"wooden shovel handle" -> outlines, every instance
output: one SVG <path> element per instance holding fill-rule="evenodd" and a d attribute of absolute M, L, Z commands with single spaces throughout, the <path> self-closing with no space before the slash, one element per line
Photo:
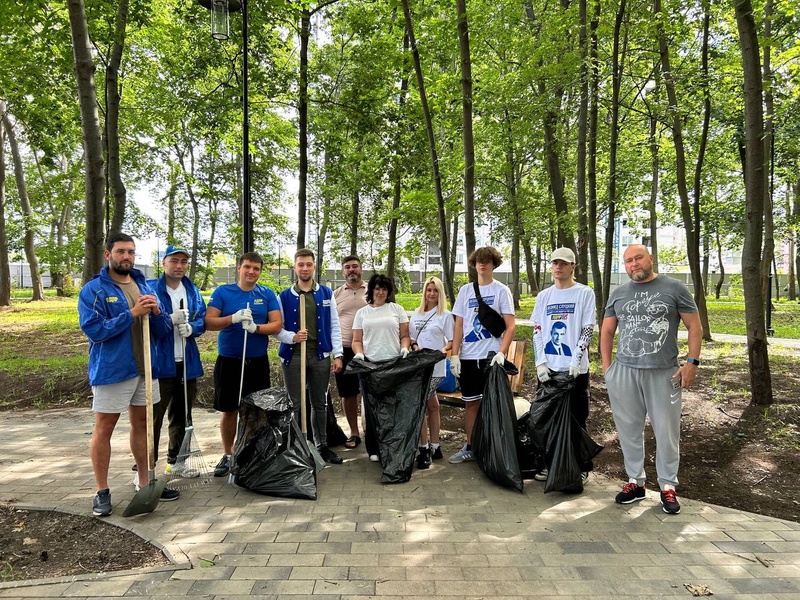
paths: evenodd
<path fill-rule="evenodd" d="M 153 403 L 153 379 L 151 359 L 151 349 L 150 328 L 149 313 L 145 313 L 142 317 L 145 382 L 146 410 L 147 443 L 148 459 L 148 469 L 154 472 L 155 466 L 154 436 L 153 432 L 154 426 Z"/>
<path fill-rule="evenodd" d="M 300 343 L 300 350 L 301 354 L 300 361 L 300 408 L 301 430 L 305 435 L 307 433 L 306 398 L 306 370 L 307 365 L 306 346 L 305 340 Z M 300 294 L 299 314 L 300 326 L 300 330 L 305 329 L 306 325 L 305 304 L 305 294 Z"/>

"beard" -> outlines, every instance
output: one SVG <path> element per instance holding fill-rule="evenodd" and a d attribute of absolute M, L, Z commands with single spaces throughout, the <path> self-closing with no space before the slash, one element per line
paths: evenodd
<path fill-rule="evenodd" d="M 630 278 L 634 281 L 642 281 L 647 279 L 653 274 L 653 268 L 649 269 L 643 269 L 639 272 L 630 275 Z"/>
<path fill-rule="evenodd" d="M 129 275 L 131 271 L 132 266 L 128 264 L 118 263 L 112 263 L 110 266 L 113 271 L 117 274 L 122 276 Z"/>

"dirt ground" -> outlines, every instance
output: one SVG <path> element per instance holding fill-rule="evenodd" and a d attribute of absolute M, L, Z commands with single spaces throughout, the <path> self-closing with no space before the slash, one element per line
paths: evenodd
<path fill-rule="evenodd" d="M 684 395 L 679 496 L 800 522 L 800 455 L 798 437 L 800 426 L 800 374 L 796 359 L 776 363 L 772 381 L 776 403 L 768 408 L 751 406 L 748 395 L 749 375 L 741 368 L 742 358 L 705 360 L 696 387 Z M 7 507 L 0 509 L 0 581 L 132 568 L 153 565 L 164 556 L 132 533 L 91 518 L 55 513 L 19 512 Z M 0 371 L 0 410 L 6 410 L 90 406 L 88 382 L 84 371 L 68 372 L 60 373 L 27 373 L 23 375 Z M 595 460 L 595 470 L 623 482 L 626 478 L 605 388 L 600 377 L 592 376 L 592 404 L 589 426 L 591 436 L 606 447 Z M 48 332 L 32 338 L 3 331 L 3 351 L 33 356 L 52 355 L 55 350 L 66 357 L 86 353 L 86 342 L 73 336 Z M 463 442 L 463 410 L 456 407 L 442 406 L 443 445 L 454 449 Z M 651 478 L 647 485 L 655 490 L 654 443 L 648 428 L 646 471 Z M 199 404 L 211 405 L 211 377 L 204 377 L 199 387 Z M 94 528 L 109 536 L 107 544 L 86 543 L 86 532 L 95 537 Z M 528 375 L 522 395 L 529 399 L 535 398 L 535 381 Z M 704 346 L 704 354 L 714 353 L 715 343 Z M 273 365 L 273 381 L 280 381 L 277 366 Z"/>

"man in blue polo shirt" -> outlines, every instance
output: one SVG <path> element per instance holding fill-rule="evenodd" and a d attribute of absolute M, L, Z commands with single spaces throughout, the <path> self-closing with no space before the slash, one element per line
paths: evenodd
<path fill-rule="evenodd" d="M 331 289 L 314 281 L 315 263 L 314 253 L 307 249 L 299 249 L 295 255 L 294 271 L 297 277 L 297 284 L 279 293 L 283 324 L 281 332 L 276 336 L 281 342 L 279 353 L 282 363 L 285 383 L 294 406 L 295 417 L 299 418 L 301 397 L 301 343 L 306 343 L 306 370 L 312 417 L 311 421 L 314 441 L 322 458 L 330 464 L 342 464 L 342 459 L 327 446 L 327 395 L 332 355 L 334 373 L 342 371 L 342 340 L 336 305 Z M 300 301 L 305 303 L 305 329 L 300 326 Z"/>
<path fill-rule="evenodd" d="M 270 370 L 267 354 L 268 337 L 281 331 L 281 315 L 277 297 L 271 289 L 258 283 L 263 267 L 263 259 L 256 252 L 247 252 L 240 257 L 237 263 L 238 282 L 219 286 L 213 293 L 208 304 L 205 320 L 206 330 L 218 332 L 218 356 L 214 370 L 215 397 L 214 408 L 221 413 L 220 431 L 224 453 L 214 471 L 216 478 L 229 474 L 236 431 L 239 403 L 241 398 L 253 392 L 271 387 Z M 241 379 L 243 357 L 245 378 Z"/>

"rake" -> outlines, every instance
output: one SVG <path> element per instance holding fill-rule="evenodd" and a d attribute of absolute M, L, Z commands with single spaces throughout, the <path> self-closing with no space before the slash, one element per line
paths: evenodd
<path fill-rule="evenodd" d="M 211 483 L 211 474 L 196 437 L 189 410 L 186 358 L 186 339 L 181 335 L 182 352 L 183 356 L 182 365 L 183 369 L 182 373 L 183 393 L 186 423 L 184 437 L 175 463 L 172 467 L 167 487 L 174 490 L 183 490 Z M 183 299 L 179 307 L 183 310 Z"/>

